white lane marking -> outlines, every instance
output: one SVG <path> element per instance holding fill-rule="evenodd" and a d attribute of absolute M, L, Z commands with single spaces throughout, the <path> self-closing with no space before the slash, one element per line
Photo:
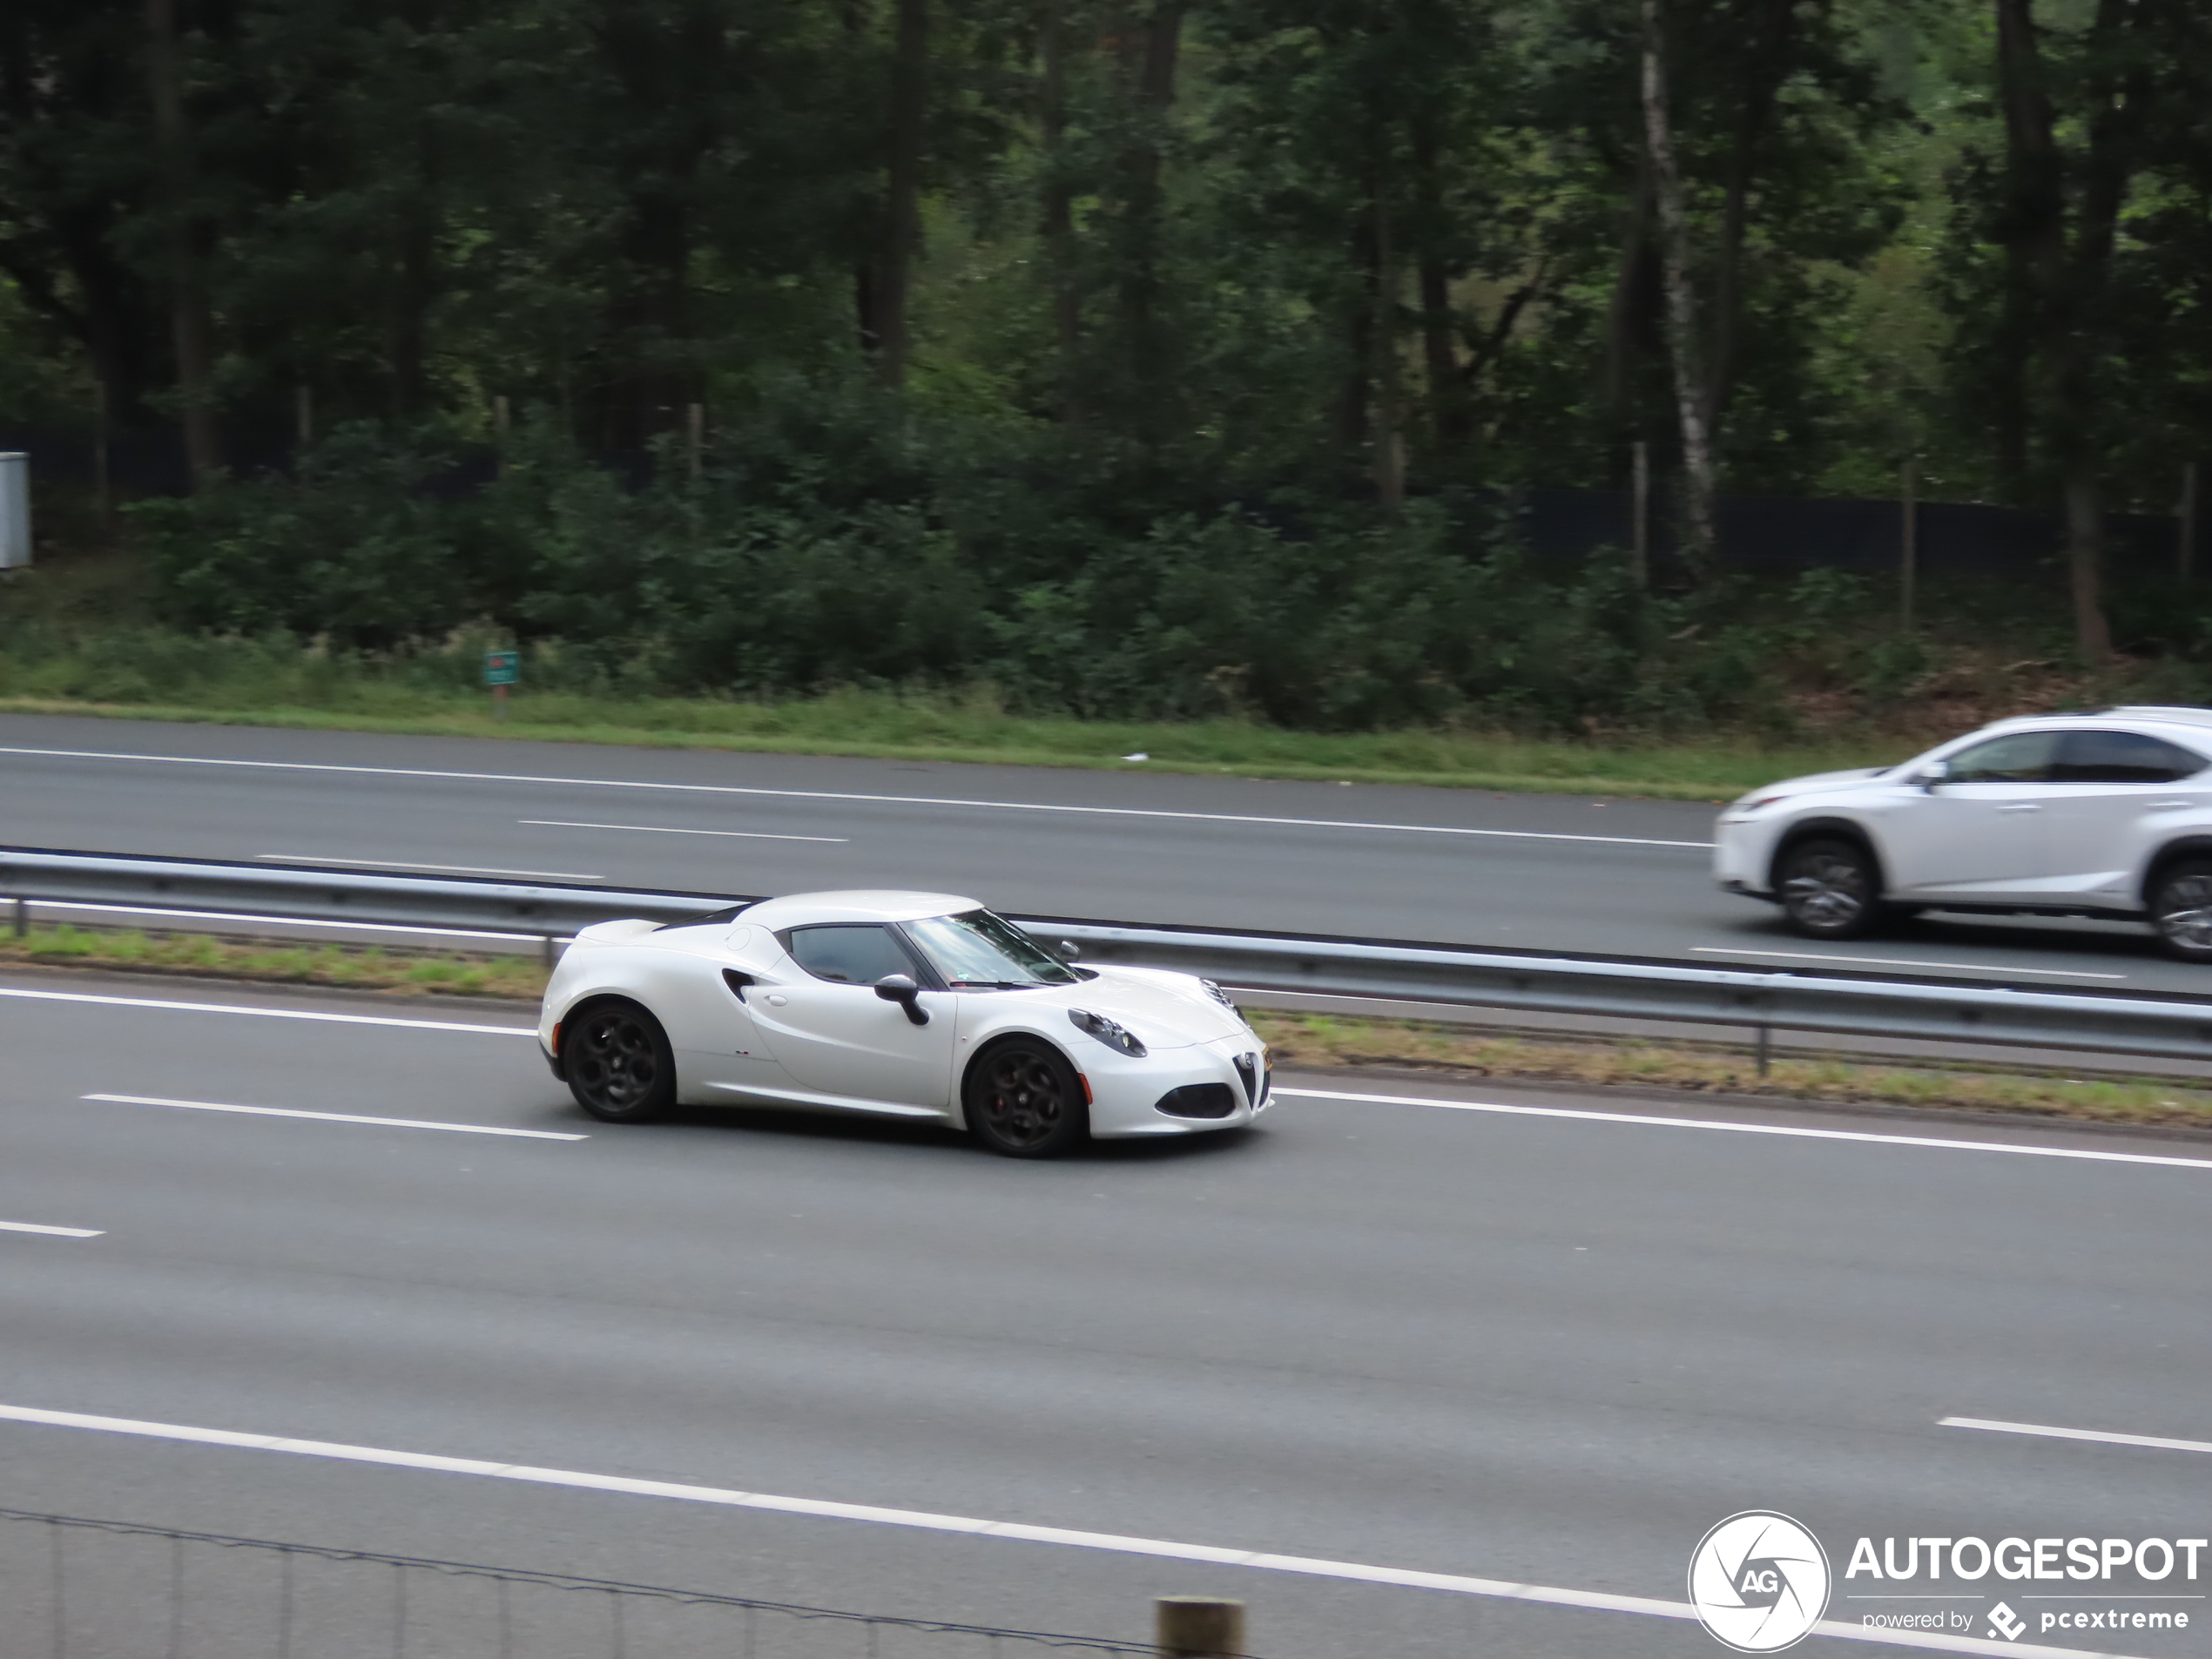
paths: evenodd
<path fill-rule="evenodd" d="M 1275 1097 L 1298 1097 L 1650 1126 L 2080 1160 L 2153 1165 L 2212 1170 L 2212 1159 L 2208 1159 L 1791 1126 L 1681 1118 L 1593 1110 L 1354 1093 L 1305 1089 L 1278 1084 L 1271 1092 Z"/>
<path fill-rule="evenodd" d="M 1939 1420 L 1939 1426 L 2049 1438 L 2212 1454 L 2212 1441 L 2150 1436 L 1959 1417 L 1948 1417 Z"/>
<path fill-rule="evenodd" d="M 315 1022 L 534 1037 L 535 1028 L 496 1026 L 251 1006 L 207 1003 L 0 987 L 0 997 L 105 1006 L 143 1008 L 164 1010 L 293 1019 Z"/>
<path fill-rule="evenodd" d="M 577 822 L 557 820 L 517 820 L 518 824 L 532 826 L 547 826 L 710 836 L 742 839 L 765 839 L 780 840 L 843 844 L 849 843 L 850 838 L 647 826 Z"/>
<path fill-rule="evenodd" d="M 423 768 L 379 767 L 214 758 L 70 751 L 0 745 L 0 754 L 311 772 L 340 774 L 412 777 L 448 780 L 505 782 L 774 798 L 1255 824 L 1278 826 L 1646 846 L 1710 850 L 1711 841 L 1357 821 L 1318 820 L 1272 816 L 878 794 L 519 774 L 489 774 Z"/>
<path fill-rule="evenodd" d="M 590 1138 L 583 1133 L 539 1131 L 522 1129 L 286 1109 L 103 1093 L 81 1096 L 84 1101 L 136 1104 L 196 1110 L 312 1120 L 345 1123 L 571 1142 Z"/>
<path fill-rule="evenodd" d="M 89 1238 L 103 1236 L 102 1230 L 88 1230 L 13 1221 L 0 1221 L 0 1231 L 63 1237 L 75 1238 Z"/>
<path fill-rule="evenodd" d="M 105 1432 L 160 1440 L 277 1452 L 335 1460 L 948 1533 L 1231 1566 L 1301 1575 L 1438 1590 L 1571 1608 L 1695 1621 L 1696 1608 L 1683 1602 L 1477 1577 L 917 1511 L 296 1439 L 0 1405 L 0 1420 Z M 2119 1659 L 2087 1651 L 1871 1628 L 1826 1620 L 1813 1628 L 1817 1634 L 1841 1639 L 1968 1653 L 2031 1656 L 2034 1659 Z"/>
<path fill-rule="evenodd" d="M 50 912 L 88 913 L 197 919 L 201 921 L 247 922 L 263 926 L 351 930 L 430 936 L 446 940 L 468 939 L 540 941 L 543 934 L 375 923 L 358 921 L 332 921 L 147 907 L 38 900 L 24 901 L 33 916 Z"/>
<path fill-rule="evenodd" d="M 599 881 L 606 879 L 597 874 L 477 867 L 464 867 L 385 859 L 375 860 L 337 858 L 321 854 L 260 853 L 253 855 L 255 860 L 296 864 L 342 866 L 377 869 L 390 868 L 427 871 L 448 873 L 531 877 L 538 879 Z"/>
<path fill-rule="evenodd" d="M 1746 957 L 1808 961 L 1859 965 L 1898 966 L 2001 974 L 2018 974 L 2121 981 L 2129 976 L 2123 974 L 2074 970 L 2040 969 L 2010 966 L 2004 967 L 1910 959 L 1891 959 L 1817 953 L 1757 950 L 1713 947 L 1692 947 L 1692 953 Z"/>

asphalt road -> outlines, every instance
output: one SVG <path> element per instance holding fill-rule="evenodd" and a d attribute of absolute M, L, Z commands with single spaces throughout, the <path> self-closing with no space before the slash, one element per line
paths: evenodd
<path fill-rule="evenodd" d="M 2205 970 L 2163 960 L 2143 929 L 2084 924 L 1924 921 L 1892 938 L 1830 947 L 1787 935 L 1768 907 L 1720 894 L 1709 878 L 1711 806 L 1694 804 L 1214 778 L 239 729 L 51 717 L 0 716 L 0 843 L 222 859 L 323 862 L 728 892 L 880 887 L 951 890 L 1015 913 L 1593 952 L 1783 968 L 1829 962 L 1875 971 L 1957 973 L 2049 987 L 2202 990 Z"/>
<path fill-rule="evenodd" d="M 1948 1416 L 2209 1441 L 2212 1143 L 1600 1100 L 1285 1076 L 1285 1085 L 1406 1096 L 1406 1103 L 1286 1095 L 1252 1134 L 1010 1164 L 931 1130 L 741 1114 L 617 1130 L 583 1119 L 543 1070 L 516 1011 L 18 975 L 0 983 L 0 1220 L 98 1231 L 93 1238 L 0 1231 L 0 1463 L 9 1507 L 996 1624 L 1142 1638 L 1153 1594 L 1234 1594 L 1252 1604 L 1251 1649 L 1276 1659 L 1482 1654 L 1669 1659 L 1723 1651 L 1679 1620 L 824 1515 L 799 1514 L 7 1419 L 26 1408 L 1095 1532 L 1678 1602 L 1690 1548 L 1723 1515 L 1777 1507 L 1820 1534 L 1839 1574 L 1832 1619 L 1919 1604 L 1844 1600 L 1894 1587 L 1840 1578 L 1855 1536 L 2204 1537 L 2208 1460 L 2198 1452 L 1941 1427 Z M 168 1561 L 148 1545 L 72 1537 L 76 1655 L 164 1653 Z M 268 1640 L 269 1568 L 226 1557 L 189 1579 L 178 1651 L 246 1659 Z M 0 1607 L 31 1653 L 51 1568 L 34 1530 L 0 1521 Z M 116 1095 L 582 1135 L 543 1140 L 85 1099 Z M 2185 1635 L 2067 1639 L 2084 1649 L 2172 1656 L 2212 1654 L 2212 1614 Z M 1951 1586 L 1977 1621 L 1997 1589 L 2080 1595 L 2066 1583 Z M 807 1626 L 761 1658 L 862 1648 Z M 2202 1595 L 2199 1580 L 2091 1588 Z M 1486 1101 L 1588 1116 L 1449 1109 Z M 344 1596 L 337 1568 L 301 1585 Z"/>

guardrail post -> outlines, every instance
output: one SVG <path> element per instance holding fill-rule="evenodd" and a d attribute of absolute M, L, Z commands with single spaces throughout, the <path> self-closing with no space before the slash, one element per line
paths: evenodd
<path fill-rule="evenodd" d="M 549 973 L 558 964 L 559 952 L 556 938 L 549 934 L 542 936 L 542 961 L 544 968 Z"/>
<path fill-rule="evenodd" d="M 1244 1603 L 1240 1600 L 1191 1596 L 1167 1596 L 1156 1599 L 1157 1649 L 1162 1659 L 1235 1659 L 1244 1653 Z"/>
<path fill-rule="evenodd" d="M 21 939 L 27 937 L 29 921 L 29 907 L 27 900 L 19 896 L 12 900 L 12 931 L 15 938 Z"/>
<path fill-rule="evenodd" d="M 1757 1074 L 1764 1078 L 1769 1075 L 1770 1060 L 1770 1027 L 1763 1022 L 1757 1027 L 1756 1062 Z"/>

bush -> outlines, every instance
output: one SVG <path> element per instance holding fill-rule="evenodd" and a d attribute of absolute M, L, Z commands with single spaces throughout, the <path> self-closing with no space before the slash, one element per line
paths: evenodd
<path fill-rule="evenodd" d="M 538 426 L 526 426 L 495 478 L 462 489 L 461 448 L 443 434 L 347 428 L 313 450 L 294 475 L 228 483 L 199 497 L 136 508 L 163 617 L 204 633 L 319 642 L 328 655 L 434 651 L 469 629 L 541 647 L 565 689 L 628 695 L 791 696 L 833 687 L 988 686 L 1015 711 L 1143 718 L 1244 715 L 1295 727 L 1345 730 L 1473 719 L 1565 732 L 1611 724 L 1696 727 L 1774 704 L 1763 658 L 1772 641 L 1726 620 L 1727 597 L 1655 599 L 1635 590 L 1622 561 L 1541 572 L 1518 550 L 1509 513 L 1467 496 L 1415 502 L 1396 525 L 1379 526 L 1371 509 L 1287 497 L 1202 501 L 1163 484 L 1143 457 L 1076 459 L 1055 437 L 953 430 L 925 442 L 866 399 L 838 406 L 795 399 L 723 436 L 696 482 L 665 454 L 657 479 L 633 488 Z"/>

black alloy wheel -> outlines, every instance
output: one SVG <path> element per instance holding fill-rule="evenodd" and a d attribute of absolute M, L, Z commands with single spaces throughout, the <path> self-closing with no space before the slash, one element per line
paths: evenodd
<path fill-rule="evenodd" d="M 1870 853 L 1856 843 L 1840 839 L 1818 839 L 1802 843 L 1785 853 L 1777 873 L 1777 885 L 1787 921 L 1797 933 L 1817 939 L 1844 940 L 1864 936 L 1881 920 L 1877 870 Z"/>
<path fill-rule="evenodd" d="M 2159 873 L 2150 907 L 2152 921 L 2168 951 L 2182 961 L 2212 962 L 2212 860 L 2191 859 L 2175 862 Z"/>
<path fill-rule="evenodd" d="M 1007 1157 L 1036 1158 L 1059 1155 L 1088 1137 L 1088 1113 L 1080 1081 L 1066 1057 L 1041 1039 L 1015 1037 L 987 1050 L 970 1069 L 962 1099 L 968 1125 L 988 1148 Z"/>
<path fill-rule="evenodd" d="M 672 1053 L 660 1024 L 643 1008 L 625 1001 L 602 1002 L 570 1017 L 563 1035 L 562 1055 L 572 1094 L 580 1106 L 595 1118 L 610 1123 L 642 1123 L 659 1115 L 673 1103 L 676 1082 Z"/>

